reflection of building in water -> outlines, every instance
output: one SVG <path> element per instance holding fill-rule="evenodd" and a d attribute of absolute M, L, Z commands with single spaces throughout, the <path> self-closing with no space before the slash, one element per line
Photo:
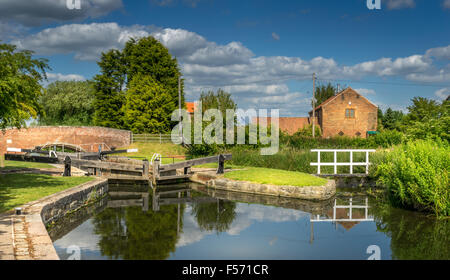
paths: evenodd
<path fill-rule="evenodd" d="M 348 205 L 338 205 L 337 199 L 335 199 L 333 209 L 328 211 L 325 215 L 310 215 L 311 229 L 311 236 L 310 243 L 314 239 L 313 224 L 319 222 L 331 222 L 335 224 L 335 225 L 339 224 L 347 230 L 349 230 L 361 222 L 370 221 L 374 221 L 373 215 L 369 215 L 369 210 L 368 199 L 367 196 L 364 200 L 364 204 L 354 204 L 353 198 L 349 198 L 349 202 Z"/>

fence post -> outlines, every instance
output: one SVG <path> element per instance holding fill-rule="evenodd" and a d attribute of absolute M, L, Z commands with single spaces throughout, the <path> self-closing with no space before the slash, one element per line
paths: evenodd
<path fill-rule="evenodd" d="M 159 179 L 159 168 L 160 162 L 158 158 L 156 158 L 155 160 L 154 158 L 153 165 L 153 173 L 152 180 L 153 178 L 153 183 L 156 187 L 156 180 Z"/>
<path fill-rule="evenodd" d="M 68 156 L 66 156 L 64 160 L 64 172 L 63 176 L 66 177 L 71 177 L 71 158 Z"/>
<path fill-rule="evenodd" d="M 217 174 L 224 174 L 224 164 L 225 158 L 221 153 L 218 157 L 218 161 L 219 165 L 218 167 Z"/>
<path fill-rule="evenodd" d="M 334 174 L 337 174 L 337 151 L 334 151 Z"/>
<path fill-rule="evenodd" d="M 5 161 L 4 157 L 4 153 L 2 151 L 0 154 L 0 168 L 4 168 L 5 166 L 5 162 L 3 161 Z"/>
<path fill-rule="evenodd" d="M 161 134 L 162 133 L 159 133 L 160 143 L 161 144 L 162 143 Z"/>
<path fill-rule="evenodd" d="M 366 174 L 369 174 L 369 151 L 366 151 Z"/>
<path fill-rule="evenodd" d="M 320 163 L 320 151 L 318 151 L 318 167 L 317 165 L 318 169 L 318 174 L 322 173 L 321 172 Z"/>
<path fill-rule="evenodd" d="M 353 151 L 350 151 L 350 174 L 353 174 Z"/>
<path fill-rule="evenodd" d="M 143 174 L 142 172 L 143 177 L 148 178 L 149 174 L 149 161 L 146 159 L 144 159 L 143 162 Z"/>

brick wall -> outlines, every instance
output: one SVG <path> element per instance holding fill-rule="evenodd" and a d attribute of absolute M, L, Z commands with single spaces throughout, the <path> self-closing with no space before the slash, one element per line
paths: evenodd
<path fill-rule="evenodd" d="M 292 135 L 302 129 L 306 126 L 312 124 L 312 117 L 278 117 L 279 125 L 280 130 L 290 135 Z M 262 117 L 255 117 L 251 120 L 253 124 L 257 124 L 261 118 Z M 271 121 L 271 117 L 267 117 L 263 119 L 266 119 L 267 125 L 270 125 Z M 318 125 L 318 120 L 316 116 L 315 126 L 316 125 Z"/>
<path fill-rule="evenodd" d="M 377 116 L 378 108 L 373 104 L 353 90 L 354 89 L 349 88 L 322 107 L 322 125 L 323 137 L 330 137 L 338 135 L 342 132 L 345 136 L 352 137 L 358 136 L 365 138 L 367 131 L 373 131 L 377 130 Z M 355 114 L 354 118 L 350 118 L 346 117 L 346 109 L 354 109 Z"/>
<path fill-rule="evenodd" d="M 71 144 L 80 146 L 86 151 L 98 151 L 98 145 L 103 143 L 110 147 L 114 147 L 118 148 L 130 145 L 131 135 L 130 131 L 109 128 L 99 127 L 79 127 L 57 126 L 44 126 L 40 127 L 36 127 L 17 129 L 7 129 L 4 133 L 0 131 L 0 152 L 6 152 L 6 147 L 29 149 L 49 143 L 58 143 Z"/>

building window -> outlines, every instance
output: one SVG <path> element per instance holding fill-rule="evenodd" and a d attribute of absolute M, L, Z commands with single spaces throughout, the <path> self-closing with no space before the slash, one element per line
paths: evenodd
<path fill-rule="evenodd" d="M 345 113 L 345 117 L 348 118 L 355 118 L 355 110 L 353 109 L 346 109 Z"/>
<path fill-rule="evenodd" d="M 341 136 L 345 135 L 344 134 L 344 132 L 340 131 L 339 134 Z"/>

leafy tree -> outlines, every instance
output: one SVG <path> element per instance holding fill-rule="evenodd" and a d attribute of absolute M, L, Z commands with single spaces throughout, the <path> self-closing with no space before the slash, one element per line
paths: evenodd
<path fill-rule="evenodd" d="M 47 78 L 46 73 L 46 69 L 50 69 L 45 59 L 32 59 L 33 51 L 16 51 L 16 46 L 8 44 L 0 44 L 0 128 L 4 129 L 9 126 L 14 126 L 19 128 L 25 125 L 25 121 L 31 118 L 36 118 L 40 113 L 41 109 L 38 103 L 38 99 L 44 89 L 39 83 Z"/>
<path fill-rule="evenodd" d="M 176 104 L 168 89 L 152 77 L 138 73 L 129 84 L 129 88 L 126 95 L 125 120 L 131 130 L 135 133 L 149 133 L 168 132 L 171 128 L 171 114 L 176 108 Z"/>
<path fill-rule="evenodd" d="M 128 118 L 126 101 L 130 101 L 130 98 L 125 99 L 126 93 L 135 77 L 142 74 L 150 76 L 156 82 L 164 87 L 171 98 L 167 99 L 167 103 L 171 103 L 178 104 L 178 80 L 181 75 L 178 65 L 177 60 L 171 56 L 167 48 L 154 38 L 150 36 L 138 40 L 133 38 L 128 41 L 123 50 L 112 50 L 103 54 L 100 62 L 98 63 L 101 69 L 101 73 L 95 77 L 96 87 L 96 96 L 95 107 L 96 111 L 94 120 L 97 125 L 119 128 L 125 128 L 134 127 L 135 129 L 142 127 L 142 124 L 133 125 L 134 120 Z M 160 126 L 148 125 L 146 126 L 164 130 L 147 130 L 154 132 L 165 132 L 169 129 L 164 125 Z M 181 97 L 181 101 L 184 107 L 184 95 L 182 92 Z M 170 118 L 171 111 L 164 119 Z M 181 84 L 181 89 L 183 93 L 183 84 Z M 142 111 L 141 116 L 147 113 Z M 139 108 L 145 108 L 141 106 Z"/>
<path fill-rule="evenodd" d="M 124 113 L 122 108 L 125 103 L 125 94 L 124 89 L 126 77 L 126 62 L 121 52 L 117 50 L 111 50 L 106 53 L 102 53 L 101 61 L 98 64 L 101 70 L 101 74 L 95 76 L 94 80 L 96 90 L 94 104 L 95 111 L 94 118 L 94 124 L 105 127 L 120 128 L 124 128 L 124 123 L 123 121 Z"/>
<path fill-rule="evenodd" d="M 395 111 L 390 108 L 388 108 L 382 117 L 382 124 L 384 128 L 389 129 L 399 129 L 404 116 L 403 112 L 401 111 Z"/>
<path fill-rule="evenodd" d="M 337 88 L 330 83 L 326 84 L 328 85 L 322 84 L 318 85 L 316 88 L 315 96 L 316 100 L 316 104 L 314 105 L 318 106 L 324 102 L 326 100 L 331 97 L 335 95 L 337 91 Z"/>
<path fill-rule="evenodd" d="M 226 116 L 226 111 L 227 109 L 231 109 L 235 110 L 237 109 L 237 105 L 232 98 L 231 94 L 226 92 L 221 89 L 218 89 L 216 94 L 214 91 L 202 92 L 199 100 L 202 102 L 202 111 L 204 112 L 209 109 L 219 109 L 224 117 Z"/>
<path fill-rule="evenodd" d="M 94 90 L 93 83 L 88 81 L 58 81 L 48 85 L 47 90 L 39 99 L 39 103 L 43 110 L 42 114 L 39 117 L 39 124 L 44 125 L 92 125 L 92 117 L 94 113 L 93 100 L 94 102 Z"/>
<path fill-rule="evenodd" d="M 218 203 L 197 203 L 193 204 L 192 210 L 197 220 L 199 227 L 204 230 L 209 231 L 215 230 L 218 233 L 226 231 L 229 229 L 236 215 L 235 211 L 236 203 L 231 201 L 218 200 Z"/>

